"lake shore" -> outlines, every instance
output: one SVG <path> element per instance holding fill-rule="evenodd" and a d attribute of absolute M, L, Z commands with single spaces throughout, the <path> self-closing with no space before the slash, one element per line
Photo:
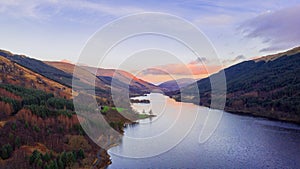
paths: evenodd
<path fill-rule="evenodd" d="M 282 117 L 282 113 L 283 112 L 281 112 L 277 114 L 271 111 L 263 110 L 251 110 L 231 108 L 232 107 L 225 106 L 224 111 L 229 112 L 227 113 L 235 114 L 239 115 L 256 117 L 265 118 L 270 120 L 277 121 L 286 122 L 295 124 L 300 125 L 300 119 L 297 117 Z M 185 102 L 188 103 L 192 103 L 199 106 L 202 106 L 210 108 L 210 105 L 205 104 L 201 104 L 201 105 L 191 102 Z M 182 101 L 176 98 L 172 98 L 171 96 L 167 96 L 172 99 L 173 99 L 178 102 L 182 102 Z M 280 114 L 281 116 L 279 116 Z"/>
<path fill-rule="evenodd" d="M 284 123 L 263 118 L 254 118 L 249 115 L 228 112 L 224 110 L 222 118 L 217 128 L 207 141 L 203 144 L 199 144 L 199 134 L 205 124 L 204 120 L 207 116 L 209 112 L 206 107 L 188 103 L 175 103 L 174 100 L 167 98 L 163 113 L 157 121 L 153 122 L 147 120 L 142 122 L 142 125 L 133 125 L 125 129 L 126 137 L 122 137 L 122 142 L 116 147 L 114 147 L 108 151 L 112 162 L 107 169 L 130 168 L 192 168 L 196 166 L 199 168 L 213 168 L 217 166 L 219 168 L 227 168 L 249 166 L 249 168 L 265 168 L 267 161 L 268 168 L 285 167 L 295 168 L 298 164 L 294 149 L 298 149 L 300 126 L 288 123 Z M 153 135 L 166 131 L 175 120 L 179 124 L 185 124 L 189 123 L 187 117 L 193 117 L 197 112 L 197 119 L 189 133 L 178 145 L 166 152 L 159 155 L 147 158 L 125 158 L 117 154 L 122 154 L 126 155 L 141 152 L 149 153 L 157 146 L 158 151 L 164 149 L 164 145 L 159 143 L 166 141 L 169 142 L 169 138 L 177 136 L 179 130 L 171 130 L 167 138 L 160 137 L 158 144 L 145 146 L 143 142 L 139 145 L 131 138 L 148 138 Z M 157 100 L 157 96 L 151 97 L 152 106 L 159 106 L 164 103 Z M 134 108 L 140 112 L 150 108 L 143 104 L 139 104 Z M 177 118 L 179 112 L 173 111 L 182 106 L 183 118 Z M 160 110 L 153 108 L 153 113 L 157 114 Z M 160 96 L 161 101 L 165 101 L 165 96 Z M 181 156 L 188 153 L 190 156 Z"/>
<path fill-rule="evenodd" d="M 123 118 L 125 117 L 122 117 L 116 118 L 123 123 L 119 131 L 122 135 L 124 135 L 124 131 L 127 126 L 133 125 L 137 125 L 139 124 L 138 120 L 142 120 L 144 119 L 156 117 L 156 115 L 152 114 L 145 114 L 139 113 L 134 119 L 133 117 L 133 121 Z M 97 161 L 100 159 L 95 159 L 95 162 L 93 163 L 99 163 L 102 165 L 100 166 L 105 168 L 112 164 L 111 157 L 108 153 L 107 151 L 111 148 L 119 145 L 120 144 L 117 143 L 113 144 L 106 150 L 100 153 L 103 158 L 102 157 L 100 161 Z M 105 115 L 109 115 L 108 114 L 111 116 L 119 116 L 119 114 L 114 111 L 114 113 L 113 114 L 109 113 Z M 139 103 L 141 102 L 136 102 Z M 147 104 L 149 103 L 144 103 Z M 114 109 L 116 110 L 118 109 Z"/>

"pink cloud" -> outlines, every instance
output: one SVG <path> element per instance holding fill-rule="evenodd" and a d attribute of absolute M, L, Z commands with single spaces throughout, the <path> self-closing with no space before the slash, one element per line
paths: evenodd
<path fill-rule="evenodd" d="M 188 64 L 170 64 L 158 66 L 144 70 L 140 73 L 143 75 L 205 75 L 213 72 L 208 72 L 207 70 L 208 66 L 210 71 L 213 70 L 214 72 L 220 69 L 222 67 L 218 66 L 206 65 L 200 64 L 196 64 L 195 61 L 193 61 Z"/>

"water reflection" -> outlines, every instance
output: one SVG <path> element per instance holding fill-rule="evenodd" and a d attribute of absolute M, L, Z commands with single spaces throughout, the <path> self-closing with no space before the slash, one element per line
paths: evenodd
<path fill-rule="evenodd" d="M 154 117 L 151 124 L 150 119 L 141 120 L 142 123 L 125 128 L 125 136 L 122 140 L 122 144 L 109 150 L 112 160 L 112 164 L 108 168 L 190 168 L 283 168 L 300 168 L 300 126 L 292 124 L 268 120 L 261 118 L 250 117 L 224 113 L 220 124 L 208 141 L 202 144 L 198 142 L 200 131 L 202 130 L 207 114 L 214 111 L 207 108 L 185 103 L 178 103 L 165 97 L 165 111 L 156 113 L 154 105 L 155 101 L 150 105 L 134 105 L 134 108 L 141 110 L 148 108 L 153 109 L 153 114 L 160 113 L 158 117 Z M 189 133 L 177 146 L 162 154 L 147 158 L 139 159 L 127 158 L 114 155 L 113 151 L 122 151 L 129 154 L 133 151 L 141 151 L 145 153 L 151 152 L 153 147 L 150 145 L 160 145 L 166 144 L 180 133 L 180 127 L 189 124 L 188 117 L 196 117 L 196 121 Z M 139 138 L 143 139 L 157 134 L 168 129 L 174 120 L 178 120 L 181 125 L 175 130 L 171 130 L 170 134 L 162 140 L 155 142 L 143 142 L 148 145 L 142 147 L 129 143 L 131 140 L 127 137 Z M 182 115 L 174 110 L 179 108 L 176 106 L 181 106 L 183 110 Z"/>
<path fill-rule="evenodd" d="M 198 106 L 192 104 L 182 103 L 178 103 L 171 99 L 161 94 L 154 94 L 154 93 L 145 97 L 150 97 L 150 105 L 148 105 L 137 103 L 133 104 L 133 108 L 143 113 L 146 108 L 152 111 L 154 115 L 158 116 L 152 119 L 145 119 L 139 121 L 139 127 L 135 127 L 127 128 L 124 135 L 122 145 L 110 149 L 110 152 L 117 155 L 128 157 L 141 158 L 149 157 L 158 155 L 171 149 L 177 145 L 188 134 L 197 118 Z M 190 106 L 185 106 L 185 112 L 181 112 L 182 104 L 186 104 Z"/>

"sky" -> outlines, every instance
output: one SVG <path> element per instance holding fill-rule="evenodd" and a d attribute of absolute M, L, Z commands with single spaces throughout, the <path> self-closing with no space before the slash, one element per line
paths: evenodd
<path fill-rule="evenodd" d="M 174 70 L 184 70 L 183 65 L 190 69 L 195 78 L 205 77 L 207 72 L 194 69 L 195 63 L 203 67 L 207 66 L 216 71 L 223 67 L 249 59 L 286 50 L 299 45 L 300 39 L 300 0 L 270 0 L 266 1 L 254 0 L 247 2 L 232 0 L 225 1 L 191 0 L 169 0 L 161 1 L 157 0 L 149 1 L 119 0 L 98 1 L 94 0 L 74 0 L 70 1 L 48 0 L 41 1 L 35 0 L 20 1 L 16 0 L 0 1 L 0 20 L 1 24 L 0 31 L 0 49 L 8 50 L 14 53 L 22 54 L 42 60 L 67 60 L 76 63 L 83 49 L 90 38 L 105 25 L 121 17 L 142 12 L 161 12 L 177 16 L 184 19 L 193 24 L 204 34 L 214 47 L 222 65 L 214 63 L 208 56 L 186 57 L 188 51 L 171 40 L 164 37 L 147 36 L 130 39 L 122 44 L 112 52 L 102 64 L 94 65 L 109 68 L 119 68 L 121 63 L 125 69 L 156 83 L 160 80 L 153 80 L 153 75 L 162 75 L 161 71 L 153 71 L 158 68 L 164 68 L 176 77 L 186 77 L 186 74 Z M 123 55 L 129 48 L 142 47 L 142 43 L 151 50 L 138 52 L 129 57 L 135 58 L 128 66 L 124 66 L 123 62 L 116 63 L 116 60 L 121 60 L 128 56 Z M 172 55 L 171 51 L 176 49 L 182 59 L 180 62 L 161 59 Z M 158 56 L 155 63 L 148 59 L 148 65 L 142 65 L 145 60 L 137 58 L 153 57 Z M 157 52 L 157 46 L 166 48 L 171 50 Z M 150 69 L 141 71 L 141 67 Z"/>

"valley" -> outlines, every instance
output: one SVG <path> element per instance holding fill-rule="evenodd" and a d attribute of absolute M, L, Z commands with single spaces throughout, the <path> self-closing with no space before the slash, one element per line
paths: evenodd
<path fill-rule="evenodd" d="M 137 78 L 133 75 L 122 70 L 106 69 L 83 66 L 78 68 L 79 72 L 74 76 L 73 72 L 75 65 L 70 63 L 41 61 L 22 55 L 15 55 L 8 51 L 0 50 L 0 95 L 0 130 L 1 136 L 0 167 L 8 167 L 20 166 L 42 168 L 54 166 L 80 168 L 84 168 L 92 165 L 98 168 L 102 168 L 112 163 L 106 149 L 119 145 L 122 138 L 115 134 L 108 134 L 107 128 L 102 126 L 96 133 L 99 138 L 111 140 L 108 146 L 101 149 L 95 142 L 95 138 L 91 138 L 82 127 L 83 122 L 93 123 L 93 114 L 88 101 L 79 101 L 79 107 L 86 107 L 82 114 L 76 112 L 73 103 L 75 97 L 95 99 L 101 108 L 96 111 L 102 114 L 105 120 L 117 133 L 124 134 L 124 127 L 129 124 L 134 124 L 142 119 L 148 119 L 156 118 L 156 114 L 139 112 L 132 109 L 132 104 L 150 104 L 150 100 L 138 100 L 132 99 L 130 103 L 123 103 L 121 107 L 116 107 L 110 94 L 111 90 L 122 91 L 129 89 L 130 96 L 143 96 L 154 91 L 162 91 L 168 96 L 178 101 L 182 100 L 180 92 L 190 93 L 188 98 L 184 98 L 184 102 L 188 102 L 203 106 L 210 107 L 210 97 L 211 91 L 209 77 L 196 81 L 192 79 L 181 79 L 177 81 L 169 81 L 157 86 Z M 300 123 L 299 95 L 300 85 L 299 69 L 300 59 L 300 48 L 295 48 L 290 51 L 243 62 L 224 69 L 226 75 L 227 91 L 225 111 L 237 114 L 256 116 L 289 122 Z M 194 92 L 190 87 L 192 83 L 196 83 L 200 92 L 200 102 L 193 101 Z M 88 90 L 81 90 L 86 88 L 95 89 L 95 96 Z M 78 82 L 72 87 L 72 81 L 74 77 Z M 94 83 L 90 79 L 95 79 Z"/>

